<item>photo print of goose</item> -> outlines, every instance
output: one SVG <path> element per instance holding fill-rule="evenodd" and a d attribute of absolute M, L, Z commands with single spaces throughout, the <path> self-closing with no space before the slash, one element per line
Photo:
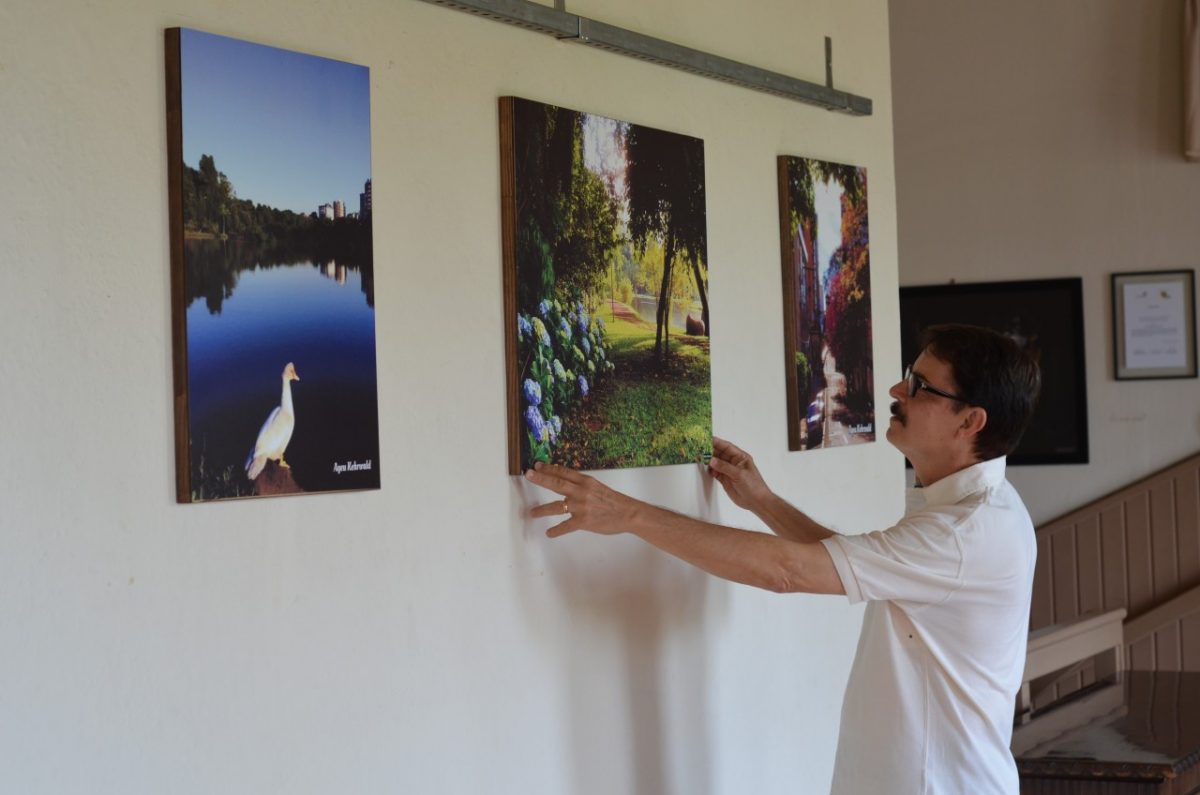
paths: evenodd
<path fill-rule="evenodd" d="M 380 488 L 372 206 L 369 70 L 365 67 L 187 29 L 166 30 L 171 254 L 176 382 L 176 499 L 186 502 Z"/>

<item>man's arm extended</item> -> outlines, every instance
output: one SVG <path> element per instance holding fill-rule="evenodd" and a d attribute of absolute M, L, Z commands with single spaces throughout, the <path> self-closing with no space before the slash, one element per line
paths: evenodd
<path fill-rule="evenodd" d="M 546 531 L 551 538 L 582 529 L 603 534 L 632 533 L 658 548 L 718 577 L 778 592 L 798 592 L 842 594 L 844 590 L 831 558 L 824 546 L 815 540 L 801 541 L 718 525 L 687 517 L 634 499 L 609 488 L 593 478 L 563 467 L 540 464 L 525 474 L 530 481 L 566 497 L 531 509 L 532 517 L 563 515 L 565 520 Z"/>
<path fill-rule="evenodd" d="M 714 437 L 714 455 L 708 466 L 714 477 L 724 488 L 735 504 L 756 514 L 777 536 L 799 542 L 815 542 L 836 534 L 832 530 L 819 524 L 772 491 L 767 485 L 750 455 L 728 441 Z"/>

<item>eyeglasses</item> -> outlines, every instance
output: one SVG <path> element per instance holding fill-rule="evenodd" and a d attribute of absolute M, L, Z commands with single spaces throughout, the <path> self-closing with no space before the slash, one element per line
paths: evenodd
<path fill-rule="evenodd" d="M 915 397 L 918 391 L 923 390 L 939 396 L 964 403 L 968 402 L 965 398 L 941 390 L 931 385 L 913 372 L 911 365 L 906 368 L 904 378 L 907 383 L 907 394 L 909 398 Z"/>

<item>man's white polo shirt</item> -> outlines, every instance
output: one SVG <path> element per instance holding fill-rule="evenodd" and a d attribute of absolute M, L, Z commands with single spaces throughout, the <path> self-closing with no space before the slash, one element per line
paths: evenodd
<path fill-rule="evenodd" d="M 970 466 L 917 491 L 925 500 L 912 500 L 904 519 L 889 529 L 857 536 L 834 536 L 824 541 L 851 602 L 869 601 L 843 705 L 833 785 L 835 795 L 886 793 L 890 795 L 981 795 L 1018 793 L 1018 778 L 1010 746 L 1015 697 L 1023 674 L 1036 549 L 1034 530 L 1026 508 L 1005 477 L 1005 457 Z"/>

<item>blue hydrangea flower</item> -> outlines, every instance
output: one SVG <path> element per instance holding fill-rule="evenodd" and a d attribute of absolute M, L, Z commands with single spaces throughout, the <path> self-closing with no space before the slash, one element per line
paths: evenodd
<path fill-rule="evenodd" d="M 605 325 L 602 317 L 597 316 L 595 319 L 596 323 L 602 331 L 605 327 Z"/>
<path fill-rule="evenodd" d="M 523 392 L 526 399 L 530 405 L 535 407 L 541 405 L 542 397 L 541 386 L 535 381 L 531 379 L 525 379 L 523 386 Z"/>
<path fill-rule="evenodd" d="M 551 444 L 556 444 L 558 434 L 551 422 L 548 421 L 544 423 L 548 438 Z"/>
<path fill-rule="evenodd" d="M 540 412 L 536 407 L 531 406 L 526 409 L 525 418 L 530 431 L 536 440 L 541 441 L 546 441 L 549 437 L 548 430 L 546 425 Z"/>
<path fill-rule="evenodd" d="M 581 310 L 578 317 L 578 326 L 582 334 L 589 334 L 589 317 L 586 311 Z"/>
<path fill-rule="evenodd" d="M 591 352 L 591 345 L 588 338 L 586 336 L 581 339 L 582 348 L 585 354 L 590 356 Z"/>
<path fill-rule="evenodd" d="M 587 379 L 582 375 L 578 375 L 578 385 L 582 396 L 585 397 L 588 395 L 589 389 Z"/>
<path fill-rule="evenodd" d="M 538 310 L 542 317 L 547 317 L 552 307 L 551 303 L 548 299 L 544 299 L 539 303 Z"/>
<path fill-rule="evenodd" d="M 562 333 L 566 339 L 571 339 L 571 328 L 566 318 L 562 318 L 560 324 L 560 329 Z"/>
<path fill-rule="evenodd" d="M 571 324 L 575 323 L 577 319 L 576 312 L 572 311 L 568 313 L 567 318 Z"/>
<path fill-rule="evenodd" d="M 533 330 L 532 326 L 527 318 L 523 315 L 518 315 L 518 338 L 523 339 L 527 336 L 532 336 Z"/>
<path fill-rule="evenodd" d="M 561 362 L 557 359 L 554 359 L 552 366 L 552 370 L 555 377 L 560 380 L 567 380 L 568 376 Z"/>
<path fill-rule="evenodd" d="M 562 428 L 562 423 L 560 418 L 556 414 L 550 418 L 548 422 L 556 435 L 561 434 Z"/>
<path fill-rule="evenodd" d="M 533 332 L 540 344 L 547 347 L 551 345 L 551 339 L 544 325 L 540 319 L 535 317 L 532 321 Z"/>
<path fill-rule="evenodd" d="M 605 349 L 601 346 L 597 344 L 596 353 L 597 351 L 597 356 L 601 361 L 605 360 L 606 356 Z"/>

